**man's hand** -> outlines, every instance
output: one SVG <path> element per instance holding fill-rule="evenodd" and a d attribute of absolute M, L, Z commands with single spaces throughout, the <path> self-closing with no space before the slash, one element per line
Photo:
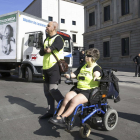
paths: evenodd
<path fill-rule="evenodd" d="M 45 48 L 44 51 L 47 53 L 51 53 L 51 49 L 48 47 L 49 48 Z"/>

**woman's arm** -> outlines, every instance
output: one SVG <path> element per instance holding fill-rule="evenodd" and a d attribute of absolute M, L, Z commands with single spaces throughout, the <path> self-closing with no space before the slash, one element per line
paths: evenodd
<path fill-rule="evenodd" d="M 70 75 L 68 74 L 64 74 L 64 76 L 68 79 L 70 79 Z M 71 78 L 76 78 L 76 75 L 73 73 L 71 73 Z"/>
<path fill-rule="evenodd" d="M 97 78 L 99 78 L 101 74 L 100 73 L 99 71 L 95 71 L 93 74 L 94 78 L 94 82 Z"/>

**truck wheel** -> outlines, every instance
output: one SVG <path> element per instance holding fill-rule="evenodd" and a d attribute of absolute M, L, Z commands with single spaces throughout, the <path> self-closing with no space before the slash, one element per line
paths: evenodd
<path fill-rule="evenodd" d="M 27 82 L 31 82 L 33 77 L 32 75 L 32 71 L 30 67 L 26 67 L 25 74 L 25 78 Z"/>
<path fill-rule="evenodd" d="M 12 75 L 8 72 L 2 72 L 1 75 L 3 77 L 10 77 Z"/>

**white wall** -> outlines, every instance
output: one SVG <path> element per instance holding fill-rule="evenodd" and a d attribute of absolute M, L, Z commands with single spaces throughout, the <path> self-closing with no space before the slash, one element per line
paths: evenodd
<path fill-rule="evenodd" d="M 84 32 L 84 6 L 78 4 L 74 4 L 74 3 L 61 0 L 60 1 L 60 30 L 68 34 L 72 37 L 72 34 L 76 34 L 76 43 L 74 43 L 74 46 L 81 47 L 83 47 L 83 35 L 82 35 Z M 49 16 L 53 17 L 53 21 L 57 21 L 58 23 L 58 0 L 42 0 L 42 18 L 48 20 L 48 16 Z M 61 18 L 65 19 L 65 23 L 61 23 Z M 72 25 L 72 21 L 76 21 L 76 25 Z"/>

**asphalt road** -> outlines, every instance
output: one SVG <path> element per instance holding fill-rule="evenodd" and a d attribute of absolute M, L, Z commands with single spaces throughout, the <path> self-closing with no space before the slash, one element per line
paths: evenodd
<path fill-rule="evenodd" d="M 43 91 L 43 85 L 42 80 L 36 79 L 30 83 L 24 82 L 24 80 L 20 80 L 15 77 L 11 77 L 10 79 L 2 79 L 0 76 L 0 140 L 55 140 L 57 137 L 57 140 L 79 140 L 83 139 L 79 135 L 79 126 L 80 122 L 78 117 L 75 124 L 75 126 L 71 132 L 71 133 L 66 132 L 61 128 L 56 127 L 56 128 L 46 120 L 39 120 L 38 117 L 46 112 L 46 105 L 47 103 Z M 116 127 L 113 131 L 104 131 L 100 126 L 92 128 L 91 133 L 88 140 L 131 140 L 131 139 L 135 140 L 139 140 L 140 138 L 140 87 L 136 86 L 132 86 L 128 84 L 120 85 L 120 91 L 121 101 L 115 104 L 110 98 L 108 101 L 110 106 L 117 110 L 119 117 L 118 123 Z M 66 85 L 62 80 L 62 84 L 58 87 L 64 95 L 68 92 L 71 86 Z"/>

